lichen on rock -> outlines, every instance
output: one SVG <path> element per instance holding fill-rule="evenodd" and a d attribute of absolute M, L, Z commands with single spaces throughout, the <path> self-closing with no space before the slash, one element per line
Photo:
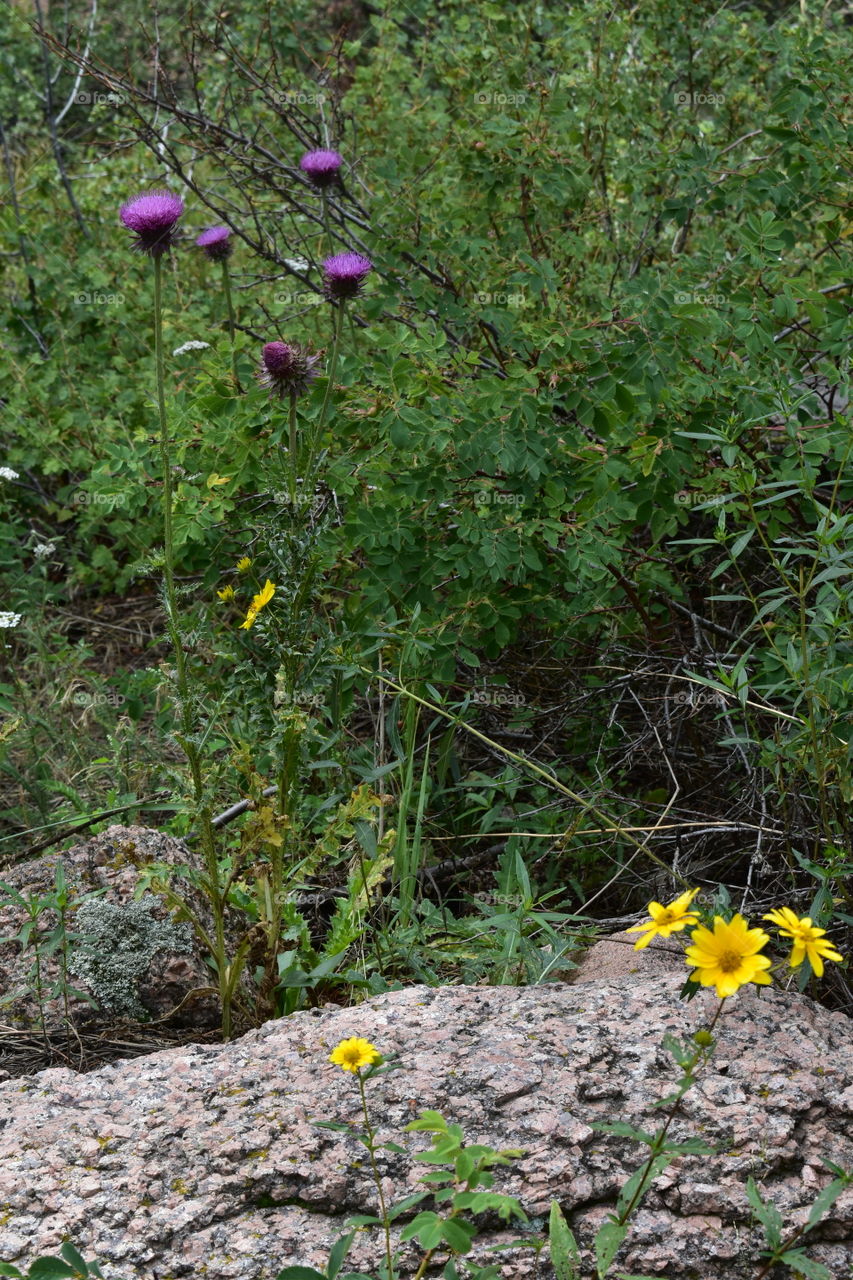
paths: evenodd
<path fill-rule="evenodd" d="M 68 964 L 69 971 L 85 983 L 102 1006 L 113 1014 L 143 1019 L 148 1015 L 138 996 L 138 981 L 147 971 L 151 961 L 158 952 L 185 954 L 192 951 L 192 931 L 189 924 L 154 918 L 153 912 L 159 901 L 151 894 L 145 894 L 138 900 L 120 904 L 100 900 L 82 903 L 76 913 L 76 931 L 86 937 L 74 945 Z"/>

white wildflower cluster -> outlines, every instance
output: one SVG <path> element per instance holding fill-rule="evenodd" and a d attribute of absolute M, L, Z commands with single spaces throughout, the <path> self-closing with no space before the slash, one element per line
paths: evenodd
<path fill-rule="evenodd" d="M 178 356 L 186 353 L 192 351 L 208 349 L 210 344 L 202 341 L 190 340 L 173 351 L 173 356 Z"/>
<path fill-rule="evenodd" d="M 49 557 L 56 551 L 56 544 L 53 542 L 40 542 L 33 545 L 33 554 L 36 559 L 41 560 Z"/>
<path fill-rule="evenodd" d="M 0 611 L 0 629 L 10 629 L 18 626 L 22 618 L 22 614 L 4 611 Z"/>
<path fill-rule="evenodd" d="M 19 478 L 19 474 L 12 469 L 6 466 L 0 466 L 0 479 L 3 479 L 11 481 Z"/>

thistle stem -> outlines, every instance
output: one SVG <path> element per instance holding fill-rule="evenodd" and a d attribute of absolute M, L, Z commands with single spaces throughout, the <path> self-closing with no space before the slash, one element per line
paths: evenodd
<path fill-rule="evenodd" d="M 295 391 L 291 389 L 289 395 L 289 434 L 288 447 L 290 466 L 290 499 L 295 515 L 297 498 L 296 497 L 296 487 L 298 463 L 297 454 L 297 429 L 296 406 L 297 396 Z"/>
<path fill-rule="evenodd" d="M 162 323 L 162 257 L 154 255 L 154 326 L 157 397 L 160 430 L 159 442 L 163 479 L 164 584 L 167 626 L 175 657 L 177 697 L 181 728 L 180 742 L 189 764 L 209 885 L 209 894 L 214 917 L 216 944 L 216 959 L 222 1003 L 222 1026 L 224 1039 L 230 1039 L 231 1024 L 230 993 L 228 987 L 229 969 L 225 957 L 223 898 L 221 893 L 211 809 L 204 802 L 204 788 L 200 755 L 192 739 L 193 721 L 186 656 L 178 624 L 178 610 L 174 574 L 174 542 L 172 508 L 173 495 L 168 427 L 165 399 L 165 380 Z"/>
<path fill-rule="evenodd" d="M 222 261 L 223 286 L 227 305 L 231 353 L 231 361 L 233 380 L 238 393 L 242 393 L 242 387 L 240 383 L 237 366 L 235 341 L 236 335 L 236 324 L 227 259 Z"/>
<path fill-rule="evenodd" d="M 336 310 L 333 344 L 329 367 L 327 384 L 323 403 L 315 434 L 315 447 L 319 442 L 325 422 L 337 366 L 341 334 L 345 310 L 345 300 L 341 299 Z"/>

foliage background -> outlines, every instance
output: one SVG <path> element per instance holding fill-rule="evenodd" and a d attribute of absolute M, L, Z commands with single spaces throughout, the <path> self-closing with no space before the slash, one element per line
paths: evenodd
<path fill-rule="evenodd" d="M 435 961 L 436 910 L 471 923 L 512 903 L 520 937 L 545 928 L 533 906 L 618 920 L 686 874 L 757 908 L 787 892 L 836 930 L 850 924 L 850 423 L 850 18 L 841 7 L 675 3 L 495 4 L 319 5 L 299 0 L 231 10 L 164 3 L 154 32 L 148 6 L 131 2 L 105 22 L 73 3 L 67 27 L 20 6 L 3 11 L 2 147 L 9 197 L 0 216 L 7 319 L 1 380 L 5 462 L 19 477 L 2 483 L 1 608 L 24 615 L 5 635 L 0 766 L 5 802 L 0 856 L 21 857 L 107 809 L 182 832 L 190 826 L 169 701 L 156 561 L 161 530 L 147 263 L 130 253 L 117 208 L 139 189 L 166 184 L 186 195 L 185 241 L 168 266 L 166 351 L 196 340 L 210 346 L 169 358 L 185 642 L 201 675 L 211 796 L 221 808 L 277 779 L 291 753 L 291 866 L 358 786 L 375 787 L 394 826 L 394 888 L 374 924 L 416 931 L 382 972 L 439 973 L 445 961 L 474 976 L 472 944 Z M 366 249 L 377 267 L 346 331 L 318 500 L 300 524 L 280 506 L 283 416 L 251 379 L 261 343 L 278 337 L 329 350 L 330 317 L 319 292 L 319 265 L 330 244 L 297 159 L 320 143 L 344 153 L 347 173 L 331 210 L 335 246 Z M 234 227 L 241 395 L 231 385 L 221 289 L 189 236 L 222 219 Z M 243 606 L 269 573 L 279 588 L 265 627 L 240 633 L 240 610 L 215 598 L 231 582 Z M 446 872 L 440 905 L 427 893 L 410 913 L 410 878 L 428 868 Z M 491 897 L 477 908 L 449 871 L 477 866 Z M 381 670 L 444 711 L 443 717 L 381 685 Z M 332 883 L 344 874 L 346 841 L 321 872 Z M 316 423 L 324 390 L 321 379 L 302 414 Z M 242 554 L 255 562 L 245 581 L 233 569 Z M 519 975 L 510 946 L 501 981 Z"/>

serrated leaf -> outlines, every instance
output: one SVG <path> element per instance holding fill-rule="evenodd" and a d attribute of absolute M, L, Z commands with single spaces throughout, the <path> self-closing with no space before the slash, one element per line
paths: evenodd
<path fill-rule="evenodd" d="M 807 1229 L 815 1226 L 832 1206 L 840 1195 L 849 1184 L 849 1179 L 845 1177 L 834 1180 L 818 1194 L 810 1210 L 807 1225 Z"/>
<path fill-rule="evenodd" d="M 604 1280 L 611 1264 L 626 1236 L 628 1230 L 627 1226 L 611 1221 L 602 1225 L 596 1235 L 595 1242 L 595 1249 L 597 1269 L 599 1280 Z"/>
<path fill-rule="evenodd" d="M 822 1264 L 810 1259 L 798 1250 L 790 1250 L 782 1254 L 780 1260 L 786 1263 L 808 1280 L 833 1280 L 832 1273 Z"/>
<path fill-rule="evenodd" d="M 766 1237 L 769 1245 L 774 1250 L 780 1246 L 782 1237 L 782 1218 L 776 1206 L 769 1202 L 764 1201 L 753 1178 L 750 1177 L 747 1182 L 747 1196 L 756 1216 L 765 1228 Z"/>
<path fill-rule="evenodd" d="M 458 1218 L 451 1218 L 444 1221 L 442 1225 L 442 1235 L 446 1243 L 457 1253 L 464 1254 L 470 1252 L 473 1238 L 476 1234 L 476 1226 Z"/>
<path fill-rule="evenodd" d="M 633 1138 L 647 1145 L 651 1145 L 655 1140 L 655 1136 L 632 1126 L 624 1122 L 595 1122 L 590 1125 L 593 1129 Z"/>
<path fill-rule="evenodd" d="M 576 1240 L 564 1217 L 559 1205 L 556 1201 L 551 1201 L 549 1228 L 549 1252 L 551 1261 L 557 1280 L 579 1280 L 580 1272 L 580 1256 Z"/>

